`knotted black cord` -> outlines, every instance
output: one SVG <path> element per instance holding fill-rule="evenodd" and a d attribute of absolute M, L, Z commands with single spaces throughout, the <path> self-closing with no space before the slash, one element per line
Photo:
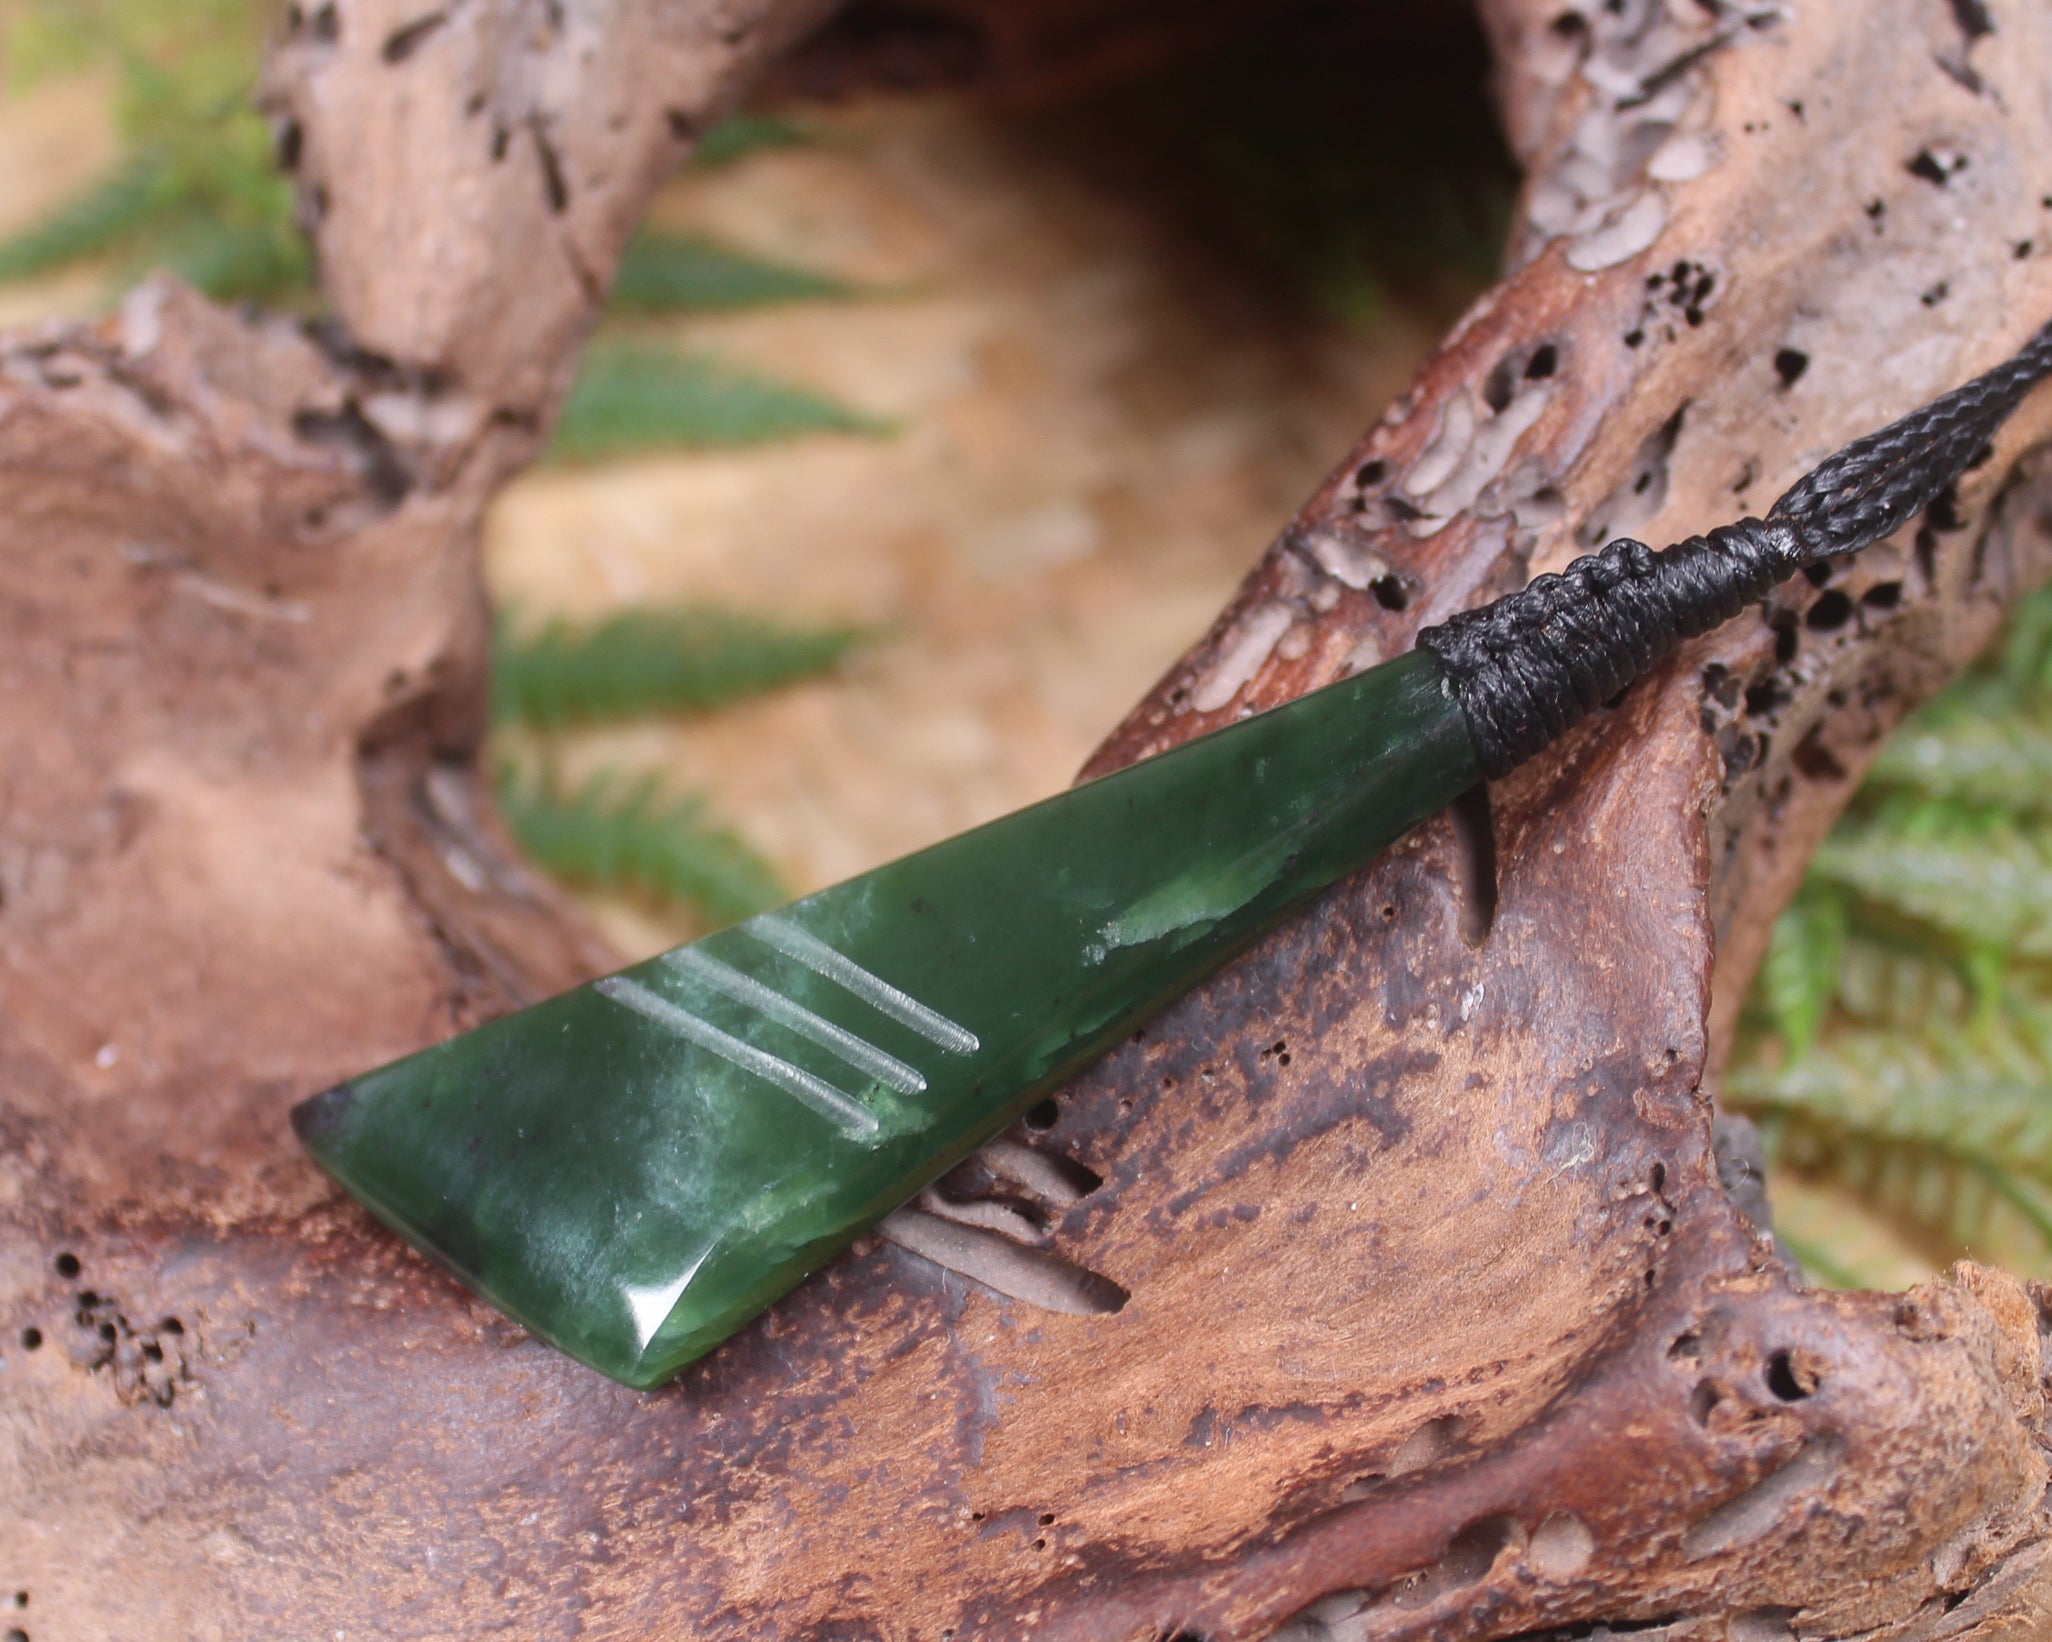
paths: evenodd
<path fill-rule="evenodd" d="M 1860 549 L 1893 533 L 1933 502 L 1967 467 L 2033 386 L 2052 372 L 2052 324 L 2045 326 L 2009 362 L 1846 447 L 1787 489 L 1763 520 L 1749 517 L 1656 552 L 1637 540 L 1620 539 L 1505 598 L 1421 631 L 1416 643 L 1437 655 L 1458 698 L 1486 775 L 1505 776 L 1690 638 L 1711 631 L 1809 564 Z"/>

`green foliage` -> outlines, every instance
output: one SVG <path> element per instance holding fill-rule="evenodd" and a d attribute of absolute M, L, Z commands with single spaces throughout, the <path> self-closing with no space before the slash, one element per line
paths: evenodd
<path fill-rule="evenodd" d="M 1783 1162 L 1844 1180 L 1941 1259 L 1971 1248 L 2052 1276 L 2052 855 L 2043 828 L 2052 811 L 2052 590 L 2022 602 L 1995 652 L 1896 736 L 1818 857 L 1808 882 L 1775 931 L 1726 1085 L 1731 1101 L 1756 1113 Z M 1813 1250 L 1817 1273 L 1838 1281 L 1851 1273 L 1829 1248 Z"/>
<path fill-rule="evenodd" d="M 270 135 L 252 103 L 267 8 L 247 0 L 27 0 L 7 31 L 6 46 L 17 84 L 103 62 L 116 68 L 115 114 L 126 157 L 111 176 L 0 248 L 0 278 L 25 278 L 85 257 L 118 254 L 130 273 L 143 266 L 173 265 L 217 298 L 273 297 L 303 286 L 310 270 L 309 254 L 294 227 L 291 189 L 274 164 Z"/>
<path fill-rule="evenodd" d="M 1963 954 L 1989 950 L 2011 957 L 2052 957 L 2052 862 L 2045 841 L 2018 827 L 2010 817 L 1973 815 L 1940 801 L 1888 805 L 1839 829 L 1820 849 L 1812 869 L 1813 876 L 1849 891 L 1850 904 L 1885 908 L 1943 938 L 1944 947 Z"/>
<path fill-rule="evenodd" d="M 549 728 L 571 721 L 613 719 L 712 708 L 832 669 L 866 635 L 862 629 L 844 626 L 796 627 L 732 611 L 686 607 L 636 607 L 588 625 L 556 618 L 527 633 L 502 620 L 495 652 L 494 705 L 497 716 Z"/>
<path fill-rule="evenodd" d="M 5 28 L 5 47 L 15 87 L 99 65 L 116 70 L 115 117 L 125 156 L 114 172 L 21 233 L 0 242 L 0 281 L 38 276 L 89 258 L 115 257 L 124 282 L 151 268 L 169 268 L 219 300 L 306 298 L 313 270 L 310 251 L 296 228 L 292 188 L 275 164 L 271 135 L 253 103 L 264 37 L 279 8 L 262 0 L 20 0 Z M 731 308 L 745 303 L 843 294 L 836 281 L 692 240 L 645 236 L 621 272 L 626 306 L 641 311 Z M 809 140 L 801 128 L 774 116 L 740 114 L 708 132 L 696 148 L 695 163 L 712 167 Z"/>
<path fill-rule="evenodd" d="M 1761 970 L 1759 988 L 1766 1007 L 1792 1050 L 1801 1055 L 1813 1047 L 1833 1000 L 1846 933 L 1844 903 L 1833 896 L 1815 895 L 1799 896 L 1777 927 Z"/>
<path fill-rule="evenodd" d="M 2024 1178 L 2052 1181 L 2052 1099 L 2048 1099 L 2045 1021 L 2040 1018 L 1981 1034 L 1939 1031 L 1924 1038 L 1887 1029 L 1855 1029 L 1837 1033 L 1827 1046 L 1771 1071 L 1757 1064 L 1735 1066 L 1726 1086 L 1735 1099 L 1763 1110 L 1800 1114 L 1809 1128 L 1834 1135 L 1839 1147 L 1855 1139 L 1868 1143 L 1919 1148 Z"/>
<path fill-rule="evenodd" d="M 1875 764 L 1871 779 L 1877 788 L 1926 794 L 1943 802 L 2039 816 L 2052 812 L 2052 714 L 2018 703 L 2007 689 L 1964 690 L 1937 705 L 1891 741 Z"/>
<path fill-rule="evenodd" d="M 139 230 L 160 217 L 164 169 L 153 160 L 145 159 L 128 163 L 29 228 L 0 241 L 0 281 L 14 281 L 43 275 L 84 259 L 109 254 L 133 240 Z"/>
<path fill-rule="evenodd" d="M 588 460 L 661 448 L 714 449 L 750 446 L 810 433 L 880 434 L 889 425 L 813 392 L 699 355 L 682 355 L 653 347 L 604 340 L 589 351 L 558 426 L 552 453 L 561 460 Z"/>
<path fill-rule="evenodd" d="M 732 115 L 703 135 L 693 152 L 692 163 L 701 168 L 714 168 L 730 164 L 760 152 L 804 145 L 814 140 L 803 127 L 781 116 L 743 111 Z"/>
<path fill-rule="evenodd" d="M 1857 1289 L 1869 1285 L 1855 1268 L 1839 1260 L 1831 1249 L 1798 1236 L 1784 1227 L 1776 1226 L 1776 1239 L 1793 1254 L 1810 1281 L 1825 1287 L 1841 1289 Z"/>
<path fill-rule="evenodd" d="M 644 231 L 630 243 L 620 263 L 612 293 L 613 310 L 628 313 L 717 312 L 791 301 L 839 297 L 851 293 L 848 284 L 833 277 L 737 251 L 700 236 Z"/>
<path fill-rule="evenodd" d="M 712 925 L 725 924 L 773 907 L 787 896 L 773 869 L 733 832 L 708 820 L 703 797 L 665 795 L 656 776 L 603 772 L 567 792 L 550 772 L 532 772 L 508 762 L 502 765 L 498 785 L 501 808 L 523 848 L 539 865 L 567 883 L 595 890 L 633 893 L 684 906 Z"/>
<path fill-rule="evenodd" d="M 161 236 L 131 271 L 138 274 L 153 266 L 170 270 L 200 290 L 219 300 L 272 301 L 304 295 L 311 275 L 310 253 L 297 229 L 286 223 L 234 223 L 189 217 L 166 222 Z"/>
<path fill-rule="evenodd" d="M 579 722 L 715 708 L 833 668 L 867 633 L 849 626 L 801 627 L 716 609 L 640 607 L 586 625 L 555 618 L 528 632 L 502 619 L 495 648 L 494 708 L 501 723 L 543 739 L 539 774 L 511 761 L 501 764 L 501 803 L 518 840 L 539 865 L 574 886 L 634 894 L 681 908 L 708 926 L 723 924 L 779 904 L 786 895 L 773 870 L 732 831 L 707 821 L 702 796 L 666 797 L 656 774 L 607 771 L 567 793 L 554 776 L 554 734 Z"/>

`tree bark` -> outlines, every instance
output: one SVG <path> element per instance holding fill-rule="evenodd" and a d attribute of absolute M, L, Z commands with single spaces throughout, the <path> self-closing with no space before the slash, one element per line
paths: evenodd
<path fill-rule="evenodd" d="M 1977 1266 L 1904 1296 L 1809 1293 L 1718 1184 L 1709 1088 L 1769 924 L 1885 731 L 1983 642 L 2008 598 L 2052 569 L 2042 400 L 1922 525 L 1708 638 L 1461 816 L 1432 822 L 1115 1052 L 1054 1104 L 660 1395 L 637 1397 L 542 1347 L 400 1247 L 315 1175 L 283 1121 L 301 1095 L 607 965 L 563 901 L 516 863 L 476 777 L 486 626 L 475 566 L 479 511 L 545 433 L 630 227 L 664 169 L 820 6 L 779 0 L 411 6 L 355 0 L 305 11 L 271 78 L 338 324 L 312 333 L 147 285 L 106 325 L 10 339 L 0 363 L 0 1482 L 0 1599 L 33 1638 L 315 1636 L 1475 1638 L 1952 1638 L 2033 1635 L 2049 1624 L 2043 1291 Z M 1225 614 L 1093 761 L 1107 769 L 1401 651 L 1418 628 L 1623 532 L 1662 542 L 1766 504 L 1826 451 L 1999 359 L 2050 310 L 2052 20 L 2022 4 L 1879 0 L 1861 8 L 1488 2 L 1504 118 L 1527 174 L 1509 273 L 1276 540 Z"/>

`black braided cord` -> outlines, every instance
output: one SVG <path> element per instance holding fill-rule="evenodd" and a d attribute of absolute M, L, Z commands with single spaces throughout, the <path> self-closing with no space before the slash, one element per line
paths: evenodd
<path fill-rule="evenodd" d="M 1504 598 L 1419 632 L 1417 643 L 1437 656 L 1459 701 L 1486 776 L 1498 779 L 1543 749 L 1596 707 L 1609 701 L 1685 640 L 1715 629 L 1807 565 L 1864 547 L 1901 529 L 1961 475 L 2033 386 L 2052 372 L 2052 324 L 2045 326 L 2011 360 L 1829 457 L 1776 500 L 1766 519 L 1746 518 L 1659 551 L 1623 538 Z"/>

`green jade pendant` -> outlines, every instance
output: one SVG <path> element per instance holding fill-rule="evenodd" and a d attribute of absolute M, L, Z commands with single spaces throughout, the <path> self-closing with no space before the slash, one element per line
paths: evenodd
<path fill-rule="evenodd" d="M 2052 374 L 2052 323 L 1999 366 L 1828 457 L 1757 517 L 1722 525 L 1656 552 L 1629 537 L 1420 633 L 1411 654 L 339 1086 L 296 1109 L 294 1126 L 319 1162 L 390 1225 L 546 1340 L 633 1387 L 652 1388 L 704 1353 L 1248 942 L 1482 778 L 1506 775 L 1691 637 L 1710 631 L 1803 570 L 1896 533 L 1958 480 L 2033 386 Z"/>
<path fill-rule="evenodd" d="M 1423 649 L 355 1079 L 302 1104 L 293 1122 L 315 1159 L 387 1224 L 545 1340 L 630 1386 L 652 1389 L 703 1354 L 1252 939 L 1481 779 L 1476 750 L 1438 659 Z"/>

